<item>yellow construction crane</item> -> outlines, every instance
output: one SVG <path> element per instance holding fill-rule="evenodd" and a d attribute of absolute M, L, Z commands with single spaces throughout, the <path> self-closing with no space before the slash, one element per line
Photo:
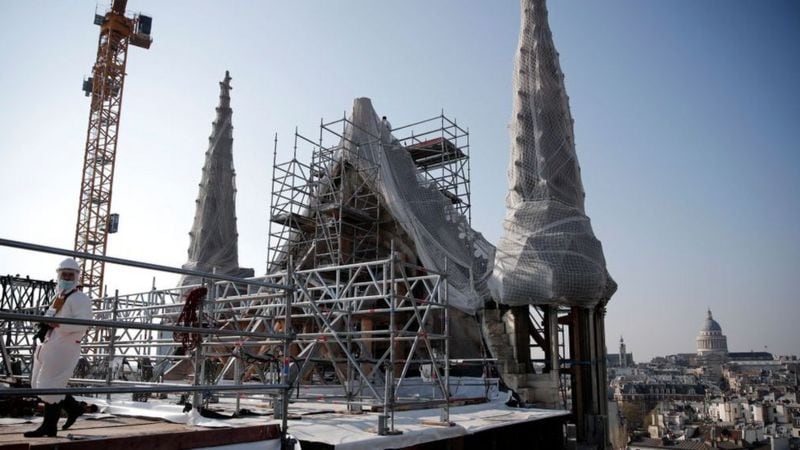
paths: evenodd
<path fill-rule="evenodd" d="M 152 18 L 144 15 L 125 16 L 127 0 L 114 0 L 110 10 L 104 15 L 96 14 L 94 22 L 100 29 L 96 60 L 92 72 L 92 77 L 84 81 L 83 88 L 86 96 L 91 96 L 91 101 L 84 160 L 74 247 L 76 251 L 105 256 L 108 234 L 116 231 L 118 216 L 110 213 L 118 132 L 128 49 L 129 45 L 148 49 L 153 41 L 150 35 Z M 104 262 L 87 259 L 80 261 L 82 270 L 81 282 L 90 298 L 98 298 L 102 296 L 104 272 Z"/>

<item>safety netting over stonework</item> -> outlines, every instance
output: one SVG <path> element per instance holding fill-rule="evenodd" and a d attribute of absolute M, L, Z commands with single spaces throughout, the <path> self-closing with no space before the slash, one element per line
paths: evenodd
<path fill-rule="evenodd" d="M 187 261 L 182 267 L 187 269 L 238 275 L 252 275 L 252 269 L 241 272 L 238 265 L 238 237 L 235 207 L 236 189 L 232 150 L 233 139 L 232 128 L 232 111 L 230 107 L 230 74 L 226 72 L 225 79 L 220 84 L 219 106 L 215 109 L 217 114 L 214 121 L 202 173 L 193 224 L 190 234 L 190 242 Z M 199 281 L 197 277 L 183 276 L 179 285 L 193 284 Z"/>
<path fill-rule="evenodd" d="M 584 208 L 584 194 L 574 142 L 572 121 L 558 58 L 547 21 L 547 12 L 544 0 L 521 0 L 521 28 L 514 75 L 514 105 L 511 123 L 511 157 L 509 167 L 509 190 L 506 201 L 507 213 L 504 222 L 504 232 L 497 247 L 491 287 L 493 297 L 501 303 L 512 305 L 537 304 L 553 304 L 591 306 L 610 298 L 617 286 L 607 272 L 601 243 L 596 239 Z"/>
<path fill-rule="evenodd" d="M 490 298 L 488 287 L 494 253 L 493 246 L 470 227 L 468 220 L 453 207 L 452 201 L 445 196 L 434 183 L 424 178 L 419 172 L 410 155 L 391 134 L 387 125 L 381 121 L 368 98 L 358 98 L 354 100 L 352 114 L 341 143 L 343 150 L 342 155 L 354 166 L 363 165 L 366 170 L 377 167 L 379 172 L 373 183 L 372 189 L 379 194 L 393 218 L 414 241 L 417 255 L 425 268 L 447 274 L 449 303 L 462 311 L 473 313 L 483 307 L 484 302 Z"/>

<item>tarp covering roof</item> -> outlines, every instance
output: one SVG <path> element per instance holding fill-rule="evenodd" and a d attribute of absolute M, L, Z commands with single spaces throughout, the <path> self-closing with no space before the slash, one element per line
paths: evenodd
<path fill-rule="evenodd" d="M 354 102 L 351 117 L 341 144 L 345 150 L 343 154 L 352 165 L 367 164 L 371 167 L 378 167 L 379 173 L 372 188 L 380 194 L 392 217 L 414 241 L 417 255 L 425 268 L 446 274 L 449 287 L 449 303 L 463 311 L 472 313 L 482 308 L 484 302 L 490 298 L 487 282 L 491 273 L 494 247 L 470 227 L 467 219 L 454 208 L 452 202 L 431 182 L 423 178 L 416 167 L 411 154 L 403 148 L 377 114 L 369 98 L 356 98 Z"/>

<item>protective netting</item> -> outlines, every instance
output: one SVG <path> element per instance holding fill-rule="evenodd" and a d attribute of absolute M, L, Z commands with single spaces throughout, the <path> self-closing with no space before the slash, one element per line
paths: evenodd
<path fill-rule="evenodd" d="M 449 303 L 463 311 L 470 313 L 477 311 L 490 296 L 487 284 L 490 276 L 494 249 L 482 236 L 471 228 L 466 218 L 455 209 L 451 201 L 430 181 L 421 176 L 410 155 L 391 134 L 390 129 L 381 121 L 368 98 L 356 98 L 354 102 L 352 115 L 340 145 L 344 150 L 341 155 L 355 166 L 362 166 L 366 169 L 378 167 L 379 174 L 373 182 L 372 190 L 380 194 L 383 203 L 393 218 L 414 241 L 417 255 L 425 268 L 447 274 Z"/>
<path fill-rule="evenodd" d="M 238 275 L 240 271 L 238 264 L 238 238 L 235 208 L 236 187 L 232 151 L 233 142 L 230 101 L 230 77 L 227 71 L 224 81 L 220 83 L 220 95 L 216 118 L 213 124 L 199 188 L 195 215 L 190 235 L 190 243 L 187 262 L 182 266 L 187 269 Z M 199 282 L 195 277 L 183 277 L 179 285 L 183 286 Z"/>
<path fill-rule="evenodd" d="M 511 157 L 509 167 L 509 190 L 506 201 L 507 213 L 504 222 L 504 233 L 497 247 L 491 287 L 493 297 L 501 303 L 513 305 L 536 304 L 555 304 L 591 306 L 615 293 L 616 285 L 607 272 L 601 244 L 594 236 L 590 222 L 584 211 L 584 194 L 574 142 L 572 121 L 558 58 L 547 21 L 547 12 L 544 0 L 521 0 L 521 28 L 514 75 L 514 108 L 511 123 Z"/>

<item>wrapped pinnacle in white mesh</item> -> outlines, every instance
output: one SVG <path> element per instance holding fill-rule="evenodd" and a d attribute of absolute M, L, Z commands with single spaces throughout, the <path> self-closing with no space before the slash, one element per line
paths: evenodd
<path fill-rule="evenodd" d="M 504 233 L 497 247 L 493 276 L 490 283 L 493 296 L 500 303 L 512 305 L 534 304 L 538 305 L 555 304 L 590 307 L 609 299 L 616 289 L 616 285 L 607 272 L 601 244 L 595 237 L 584 209 L 584 195 L 573 135 L 573 124 L 558 58 L 547 21 L 547 12 L 544 0 L 521 0 L 521 28 L 514 75 L 514 106 L 511 124 L 511 158 L 509 166 L 509 190 L 506 201 L 507 213 L 504 222 Z"/>
<path fill-rule="evenodd" d="M 232 149 L 233 141 L 232 110 L 230 106 L 231 75 L 226 71 L 224 80 L 220 84 L 219 105 L 216 109 L 216 117 L 213 124 L 200 182 L 195 215 L 190 233 L 190 243 L 187 262 L 183 265 L 184 269 L 221 273 L 239 276 L 253 276 L 253 269 L 240 269 L 238 263 L 238 237 L 235 207 L 236 188 Z M 200 279 L 193 276 L 182 276 L 179 286 L 184 286 L 198 283 Z"/>
<path fill-rule="evenodd" d="M 464 312 L 473 313 L 482 308 L 484 302 L 490 298 L 488 287 L 494 248 L 481 234 L 472 230 L 466 218 L 454 208 L 451 201 L 420 175 L 410 155 L 391 134 L 386 124 L 382 123 L 369 98 L 358 98 L 354 100 L 352 115 L 341 144 L 347 151 L 343 153 L 352 165 L 378 168 L 379 174 L 372 189 L 380 194 L 386 207 L 392 216 L 413 240 L 418 256 L 425 267 L 431 270 L 447 273 L 449 303 Z"/>

